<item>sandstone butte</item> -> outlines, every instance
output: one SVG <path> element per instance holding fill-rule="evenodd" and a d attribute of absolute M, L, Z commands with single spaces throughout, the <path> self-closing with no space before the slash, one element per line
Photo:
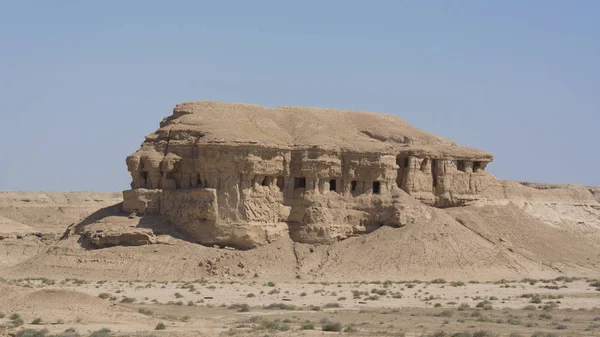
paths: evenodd
<path fill-rule="evenodd" d="M 600 188 L 577 185 L 557 185 L 499 180 L 485 170 L 494 157 L 485 151 L 458 146 L 450 140 L 418 130 L 397 117 L 384 114 L 299 107 L 264 108 L 260 106 L 202 101 L 177 105 L 173 111 L 126 161 L 132 179 L 131 189 L 120 193 L 74 192 L 0 192 L 0 277 L 83 277 L 96 279 L 195 280 L 203 277 L 240 278 L 259 276 L 268 280 L 289 280 L 302 277 L 331 281 L 401 279 L 426 279 L 495 280 L 505 278 L 576 276 L 597 277 L 600 266 Z"/>
<path fill-rule="evenodd" d="M 442 208 L 466 205 L 480 199 L 480 192 L 497 181 L 485 168 L 493 159 L 492 154 L 481 150 L 459 146 L 451 140 L 419 130 L 398 117 L 379 113 L 300 107 L 268 108 L 256 105 L 201 101 L 179 104 L 173 109 L 173 114 L 162 121 L 158 130 L 147 136 L 140 149 L 125 160 L 132 177 L 131 190 L 124 191 L 123 211 L 142 215 L 160 215 L 192 241 L 208 245 L 230 246 L 247 250 L 287 235 L 297 243 L 329 243 L 372 231 L 382 226 L 400 227 L 414 222 L 420 217 L 429 216 L 422 206 L 427 205 Z"/>

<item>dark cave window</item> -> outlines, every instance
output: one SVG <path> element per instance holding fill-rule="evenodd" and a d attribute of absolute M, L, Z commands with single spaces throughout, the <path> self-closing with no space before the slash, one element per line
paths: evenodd
<path fill-rule="evenodd" d="M 421 164 L 420 170 L 423 172 L 426 172 L 429 162 L 428 159 L 423 159 L 422 163 Z"/>
<path fill-rule="evenodd" d="M 377 181 L 374 181 L 373 184 L 373 194 L 380 194 L 381 188 L 381 182 Z"/>
<path fill-rule="evenodd" d="M 306 179 L 303 177 L 296 177 L 294 181 L 294 188 L 305 188 L 306 186 Z"/>
<path fill-rule="evenodd" d="M 356 181 L 352 181 L 351 184 L 351 191 L 356 191 L 357 183 Z"/>
<path fill-rule="evenodd" d="M 331 179 L 333 180 L 330 180 L 329 185 L 329 190 L 332 191 L 336 191 L 336 187 L 337 181 L 335 179 Z"/>

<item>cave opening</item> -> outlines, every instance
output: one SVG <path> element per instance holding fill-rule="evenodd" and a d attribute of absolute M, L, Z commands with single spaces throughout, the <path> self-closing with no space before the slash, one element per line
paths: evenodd
<path fill-rule="evenodd" d="M 374 181 L 373 184 L 373 194 L 380 194 L 381 190 L 381 182 L 379 181 Z"/>
<path fill-rule="evenodd" d="M 294 188 L 298 189 L 299 188 L 305 188 L 306 186 L 306 178 L 302 177 L 296 177 L 294 181 Z"/>

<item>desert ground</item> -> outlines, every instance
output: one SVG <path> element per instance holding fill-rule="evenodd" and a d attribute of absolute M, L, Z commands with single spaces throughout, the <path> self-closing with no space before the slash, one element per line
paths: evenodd
<path fill-rule="evenodd" d="M 418 250 L 432 250 L 449 238 L 458 245 L 467 245 L 468 241 L 460 241 L 467 231 L 454 234 L 444 227 L 405 233 L 412 228 L 398 229 L 384 227 L 367 235 L 342 241 L 335 245 L 304 245 L 283 240 L 246 252 L 227 247 L 208 247 L 188 242 L 169 234 L 160 234 L 156 244 L 133 247 L 118 246 L 99 249 L 87 246 L 78 235 L 68 235 L 81 222 L 107 226 L 117 222 L 122 226 L 138 227 L 140 218 L 118 213 L 119 193 L 0 193 L 0 218 L 2 222 L 0 265 L 0 335 L 9 336 L 312 336 L 338 335 L 373 336 L 547 336 L 595 336 L 600 334 L 600 284 L 594 262 L 598 257 L 594 249 L 585 257 L 585 236 L 581 236 L 581 247 L 563 248 L 577 246 L 569 231 L 560 232 L 561 241 L 552 241 L 556 233 L 529 233 L 526 226 L 508 227 L 508 223 L 523 221 L 517 207 L 503 208 L 503 217 L 494 217 L 494 234 L 477 233 L 512 241 L 510 249 L 519 251 L 518 233 L 544 238 L 551 246 L 527 247 L 537 261 L 557 254 L 573 259 L 573 263 L 546 262 L 504 266 L 506 260 L 494 258 L 487 267 L 484 258 L 466 254 L 470 247 L 451 259 L 442 257 L 432 260 L 432 256 L 449 253 L 437 250 L 419 256 Z M 428 267 L 420 269 L 405 262 L 396 266 L 399 254 L 409 254 L 416 265 Z M 465 218 L 465 226 L 469 226 L 468 208 L 447 211 Z M 483 207 L 478 214 L 493 213 L 498 209 Z"/>
<path fill-rule="evenodd" d="M 240 282 L 196 280 L 188 282 L 90 281 L 79 279 L 54 280 L 43 278 L 3 280 L 2 293 L 12 292 L 12 301 L 2 301 L 2 332 L 9 333 L 41 331 L 62 336 L 220 336 L 252 336 L 295 335 L 310 336 L 336 334 L 363 336 L 593 336 L 600 334 L 600 282 L 587 279 L 560 278 L 552 280 L 504 280 L 481 283 L 475 280 L 450 282 L 440 279 L 429 281 L 398 281 L 318 283 L 300 280 L 282 283 L 257 281 Z"/>

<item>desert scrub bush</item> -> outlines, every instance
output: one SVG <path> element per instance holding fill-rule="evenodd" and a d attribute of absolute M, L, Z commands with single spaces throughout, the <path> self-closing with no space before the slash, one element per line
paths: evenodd
<path fill-rule="evenodd" d="M 458 306 L 457 310 L 462 311 L 470 309 L 470 305 L 466 303 L 462 303 Z"/>
<path fill-rule="evenodd" d="M 529 278 L 525 278 L 520 281 L 522 283 L 529 283 L 530 285 L 534 285 L 539 281 L 534 279 Z"/>
<path fill-rule="evenodd" d="M 13 327 L 17 327 L 23 325 L 24 323 L 23 319 L 21 318 L 19 314 L 12 314 L 10 318 L 10 323 Z"/>
<path fill-rule="evenodd" d="M 18 332 L 17 332 L 15 336 L 18 337 L 45 337 L 48 331 L 48 330 L 45 329 L 41 330 L 28 329 L 24 329 Z"/>
<path fill-rule="evenodd" d="M 101 299 L 107 299 L 111 298 L 111 294 L 109 293 L 101 293 L 97 296 Z"/>
<path fill-rule="evenodd" d="M 480 302 L 475 306 L 478 308 L 484 308 L 489 305 L 491 306 L 492 303 L 489 301 L 485 300 Z"/>
<path fill-rule="evenodd" d="M 324 305 L 324 308 L 339 308 L 342 306 L 338 303 L 328 303 Z"/>
<path fill-rule="evenodd" d="M 82 336 L 78 333 L 76 331 L 74 328 L 68 328 L 63 332 L 57 335 L 53 335 L 49 337 L 80 337 Z"/>
<path fill-rule="evenodd" d="M 344 328 L 343 332 L 348 333 L 352 333 L 357 331 L 358 330 L 351 325 L 348 326 L 345 327 L 347 328 Z"/>
<path fill-rule="evenodd" d="M 558 337 L 558 335 L 554 333 L 546 332 L 535 332 L 530 336 L 533 337 Z"/>
<path fill-rule="evenodd" d="M 72 282 L 74 285 L 79 286 L 89 283 L 87 281 L 80 279 L 72 278 L 74 279 L 65 279 L 65 281 L 70 282 Z"/>
<path fill-rule="evenodd" d="M 466 286 L 466 284 L 464 282 L 460 281 L 456 281 L 451 283 L 451 286 L 455 287 L 459 287 Z"/>
<path fill-rule="evenodd" d="M 373 288 L 371 291 L 372 294 L 377 294 L 375 295 L 383 296 L 387 295 L 387 290 L 383 289 L 379 289 Z"/>
<path fill-rule="evenodd" d="M 149 309 L 145 308 L 141 308 L 137 311 L 141 314 L 149 316 L 153 314 L 153 311 Z"/>
<path fill-rule="evenodd" d="M 515 317 L 512 317 L 507 320 L 507 322 L 508 324 L 513 325 L 521 325 L 521 320 Z"/>
<path fill-rule="evenodd" d="M 111 330 L 107 328 L 103 328 L 101 329 L 93 332 L 88 336 L 91 337 L 110 337 L 110 332 Z"/>
<path fill-rule="evenodd" d="M 352 293 L 353 293 L 353 297 L 354 299 L 358 299 L 363 295 L 368 295 L 368 292 L 364 291 L 353 290 Z"/>
<path fill-rule="evenodd" d="M 446 282 L 447 281 L 442 278 L 438 278 L 433 280 L 429 283 L 436 284 L 445 284 Z"/>
<path fill-rule="evenodd" d="M 257 296 L 253 293 L 248 293 L 246 296 L 246 297 L 251 298 Z"/>
<path fill-rule="evenodd" d="M 453 316 L 453 311 L 449 310 L 445 310 L 435 314 L 436 317 L 449 317 Z"/>
<path fill-rule="evenodd" d="M 451 337 L 472 337 L 472 334 L 469 332 L 459 332 L 452 334 Z"/>
<path fill-rule="evenodd" d="M 239 312 L 248 312 L 250 311 L 250 307 L 248 304 L 244 303 L 236 303 L 231 305 L 227 308 L 231 309 L 235 309 Z"/>
<path fill-rule="evenodd" d="M 307 293 L 305 292 L 303 292 L 299 295 L 302 297 L 308 296 L 307 295 Z"/>
<path fill-rule="evenodd" d="M 496 337 L 499 335 L 486 330 L 480 330 L 475 332 L 472 335 L 472 337 Z"/>
<path fill-rule="evenodd" d="M 158 323 L 155 327 L 155 330 L 162 330 L 166 329 L 166 325 L 163 323 L 162 322 Z"/>
<path fill-rule="evenodd" d="M 542 301 L 541 297 L 540 297 L 536 295 L 531 298 L 530 303 L 538 304 L 542 303 Z"/>
<path fill-rule="evenodd" d="M 42 324 L 42 319 L 38 317 L 39 318 L 36 318 L 30 323 L 36 325 Z"/>
<path fill-rule="evenodd" d="M 337 322 L 327 322 L 322 325 L 322 331 L 340 332 L 342 330 L 342 326 L 341 323 Z"/>
<path fill-rule="evenodd" d="M 297 308 L 293 305 L 288 305 L 284 303 L 273 303 L 264 307 L 264 309 L 271 310 L 294 310 Z"/>
<path fill-rule="evenodd" d="M 311 322 L 306 322 L 301 325 L 301 330 L 314 330 L 314 324 Z"/>
<path fill-rule="evenodd" d="M 125 297 L 119 302 L 124 303 L 132 303 L 136 301 L 136 299 L 134 298 L 129 297 Z"/>
<path fill-rule="evenodd" d="M 275 288 L 268 292 L 269 295 L 278 294 L 281 292 L 277 289 Z"/>
<path fill-rule="evenodd" d="M 177 292 L 173 295 L 177 298 L 181 298 L 184 297 L 181 293 Z"/>
<path fill-rule="evenodd" d="M 321 307 L 320 306 L 316 306 L 312 305 L 310 308 L 311 311 L 321 311 Z"/>
<path fill-rule="evenodd" d="M 274 331 L 286 331 L 290 330 L 290 326 L 286 324 L 282 324 L 277 321 L 275 321 L 263 320 L 258 328 L 258 329 Z"/>
<path fill-rule="evenodd" d="M 265 286 L 271 287 L 275 287 L 275 283 L 270 281 L 266 283 L 265 282 Z"/>
<path fill-rule="evenodd" d="M 538 308 L 534 305 L 528 305 L 524 307 L 523 310 L 527 310 L 532 311 L 536 310 Z"/>

